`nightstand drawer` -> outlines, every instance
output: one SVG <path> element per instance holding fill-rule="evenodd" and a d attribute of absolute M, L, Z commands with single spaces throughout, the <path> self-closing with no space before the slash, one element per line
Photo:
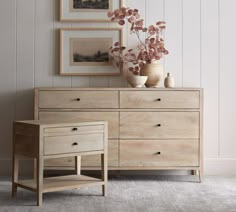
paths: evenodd
<path fill-rule="evenodd" d="M 200 123 L 199 112 L 121 112 L 120 117 L 120 138 L 167 138 L 171 138 L 175 139 L 182 138 L 199 138 Z"/>
<path fill-rule="evenodd" d="M 118 108 L 118 91 L 65 91 L 40 91 L 39 94 L 39 108 L 59 108 L 57 109 L 64 108 L 70 109 L 77 108 Z"/>
<path fill-rule="evenodd" d="M 97 133 L 95 134 L 74 135 L 72 136 L 49 136 L 44 137 L 44 155 L 60 154 L 75 153 L 90 151 L 100 151 L 104 149 L 104 143 L 103 145 L 104 137 L 103 133 Z"/>
<path fill-rule="evenodd" d="M 200 95 L 199 91 L 121 91 L 120 94 L 120 107 L 123 108 L 176 108 L 199 108 L 200 106 Z"/>
<path fill-rule="evenodd" d="M 120 140 L 120 166 L 125 166 L 140 167 L 144 166 L 148 167 L 161 166 L 167 166 L 171 167 L 178 166 L 199 166 L 199 140 L 191 140 L 133 140 Z"/>
<path fill-rule="evenodd" d="M 91 111 L 93 112 L 40 112 L 39 115 L 39 119 L 42 120 L 53 120 L 56 118 L 55 117 L 60 120 L 68 120 L 72 122 L 76 122 L 79 119 L 101 120 L 105 120 L 108 121 L 108 127 L 109 131 L 108 134 L 109 138 L 118 138 L 119 136 L 119 112 L 105 112 L 101 111 L 97 112 Z"/>
<path fill-rule="evenodd" d="M 91 126 L 82 126 L 64 127 L 59 127 L 45 128 L 44 130 L 44 134 L 51 136 L 64 135 L 68 135 L 81 134 L 81 133 L 83 134 L 87 132 L 91 132 L 102 131 L 104 130 L 104 125 L 95 125 Z"/>
<path fill-rule="evenodd" d="M 53 167 L 60 170 L 61 169 L 67 167 L 69 168 L 67 169 L 74 169 L 75 165 L 75 162 L 74 157 L 65 157 L 63 158 L 48 159 L 46 160 L 44 162 L 45 169 L 49 169 L 52 167 Z M 108 145 L 108 166 L 111 167 L 118 167 L 118 144 L 119 146 L 118 140 L 109 140 Z M 84 155 L 86 156 L 82 156 L 81 161 L 82 159 L 81 163 L 82 167 L 87 167 L 100 168 L 101 166 L 101 156 L 99 155 Z"/>

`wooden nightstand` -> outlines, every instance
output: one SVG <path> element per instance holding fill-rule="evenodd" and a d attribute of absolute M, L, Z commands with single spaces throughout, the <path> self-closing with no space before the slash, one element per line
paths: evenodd
<path fill-rule="evenodd" d="M 33 120 L 29 121 L 18 121 L 14 122 L 13 139 L 13 157 L 12 192 L 13 198 L 16 194 L 18 186 L 19 187 L 30 190 L 37 193 L 37 204 L 38 206 L 42 205 L 42 197 L 43 193 L 84 187 L 102 185 L 104 197 L 106 195 L 107 173 L 107 122 L 103 121 L 99 121 L 77 120 L 76 123 L 72 123 L 63 121 L 50 121 Z M 75 169 L 76 173 L 75 175 L 55 177 L 43 178 L 44 159 L 48 159 L 68 157 L 76 157 Z M 102 163 L 101 167 L 102 173 L 102 179 L 99 179 L 86 176 L 80 174 L 80 161 L 82 155 L 95 155 L 100 153 Z M 19 160 L 19 156 L 34 158 L 36 162 L 34 179 L 30 180 L 18 180 Z"/>

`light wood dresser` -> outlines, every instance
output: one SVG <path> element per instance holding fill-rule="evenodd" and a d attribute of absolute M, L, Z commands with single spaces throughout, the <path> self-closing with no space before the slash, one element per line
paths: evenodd
<path fill-rule="evenodd" d="M 38 206 L 42 205 L 42 201 L 43 193 L 90 186 L 102 185 L 104 197 L 106 195 L 107 173 L 107 141 L 108 137 L 107 122 L 101 121 L 90 121 L 82 119 L 78 119 L 77 122 L 73 123 L 66 121 L 57 122 L 57 121 L 38 120 L 18 121 L 14 122 L 13 151 L 12 193 L 13 198 L 16 195 L 17 187 L 21 187 L 33 191 L 37 193 L 37 204 Z M 74 158 L 76 162 L 74 165 L 75 173 L 76 174 L 64 176 L 43 178 L 44 165 L 44 161 L 48 159 L 69 157 L 70 156 Z M 85 155 L 98 155 L 102 164 L 100 168 L 102 175 L 101 179 L 81 175 L 80 170 L 81 166 L 80 159 Z M 35 159 L 36 163 L 34 177 L 34 179 L 26 180 L 18 180 L 19 160 L 22 156 Z"/>
<path fill-rule="evenodd" d="M 173 89 L 155 88 L 143 88 L 139 89 L 129 88 L 39 88 L 35 90 L 35 119 L 49 120 L 58 119 L 63 119 L 75 121 L 79 118 L 85 118 L 103 120 L 108 120 L 109 145 L 108 159 L 109 170 L 191 170 L 194 172 L 199 172 L 200 180 L 203 173 L 203 135 L 202 131 L 203 115 L 203 90 L 195 88 L 177 88 Z M 45 165 L 47 169 L 70 169 L 75 163 L 73 158 L 68 158 L 61 160 L 55 160 L 47 161 Z M 98 158 L 89 156 L 82 159 L 82 165 L 84 169 L 96 169 L 100 166 Z"/>

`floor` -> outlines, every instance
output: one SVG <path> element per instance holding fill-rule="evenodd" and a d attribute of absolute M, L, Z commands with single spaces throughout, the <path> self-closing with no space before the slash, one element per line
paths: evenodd
<path fill-rule="evenodd" d="M 58 192 L 44 194 L 43 207 L 36 207 L 36 195 L 32 192 L 21 189 L 18 190 L 17 198 L 11 199 L 11 185 L 10 178 L 0 178 L 0 212 L 33 212 L 37 211 L 50 212 L 134 212 L 160 212 L 164 211 L 173 212 L 236 212 L 236 177 L 213 177 L 209 176 L 204 179 L 203 183 L 197 183 L 197 176 L 122 176 L 118 177 L 113 177 L 109 178 L 108 191 L 108 196 L 104 198 L 101 194 L 101 187 L 94 187 Z"/>

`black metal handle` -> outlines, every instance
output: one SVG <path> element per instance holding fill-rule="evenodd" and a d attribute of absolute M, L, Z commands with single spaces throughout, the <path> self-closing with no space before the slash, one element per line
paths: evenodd
<path fill-rule="evenodd" d="M 160 127 L 161 127 L 161 124 L 158 124 L 155 126 Z"/>
<path fill-rule="evenodd" d="M 75 142 L 71 145 L 73 146 L 77 146 L 78 144 L 79 143 Z"/>
<path fill-rule="evenodd" d="M 76 101 L 80 101 L 80 98 L 77 98 Z"/>
<path fill-rule="evenodd" d="M 77 131 L 79 129 L 77 128 L 72 128 L 72 131 Z"/>
<path fill-rule="evenodd" d="M 161 98 L 157 98 L 159 99 L 156 99 L 156 101 L 161 101 Z"/>
<path fill-rule="evenodd" d="M 160 155 L 162 153 L 160 152 L 156 152 L 156 155 Z"/>

